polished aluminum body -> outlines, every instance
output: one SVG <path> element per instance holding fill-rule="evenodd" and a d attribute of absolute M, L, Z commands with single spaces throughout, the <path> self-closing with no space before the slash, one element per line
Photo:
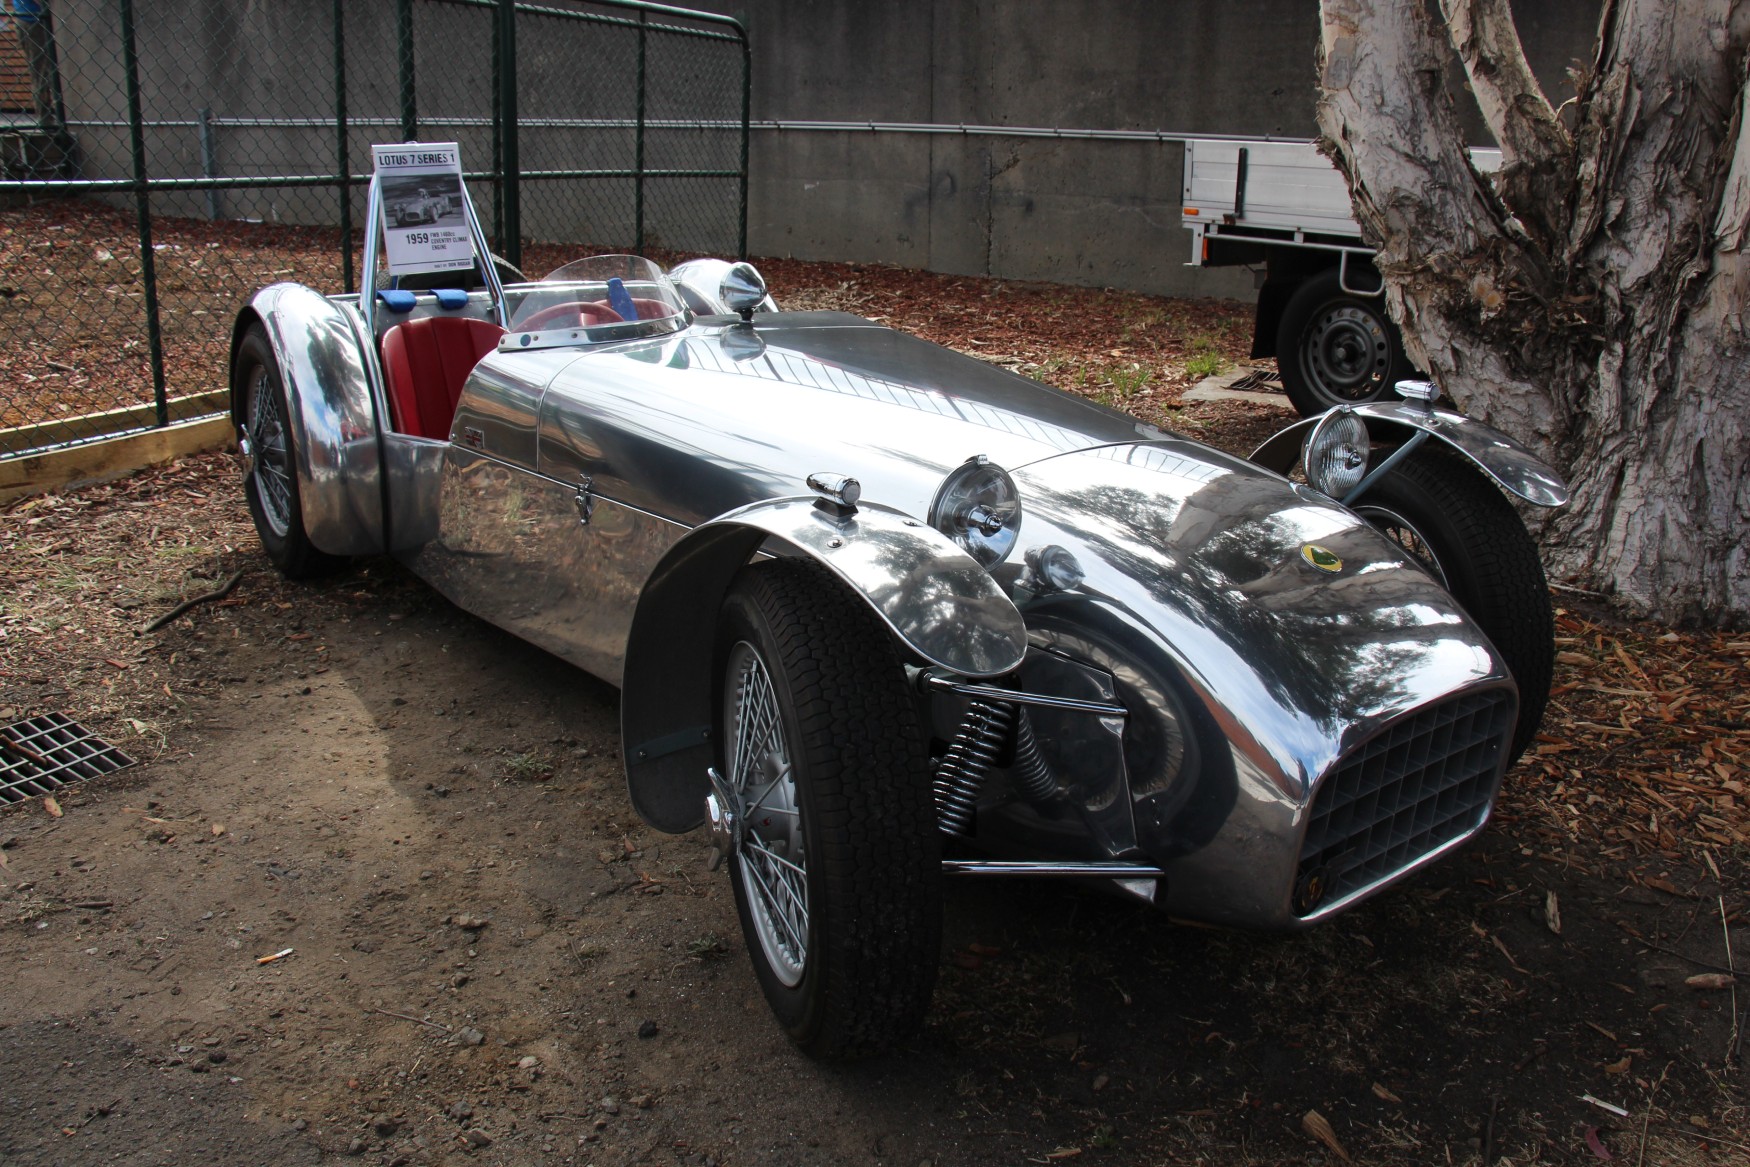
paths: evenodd
<path fill-rule="evenodd" d="M 663 333 L 576 344 L 509 336 L 468 377 L 447 442 L 390 434 L 370 325 L 352 302 L 280 285 L 256 298 L 289 382 L 311 540 L 338 554 L 391 550 L 458 604 L 622 687 L 624 749 L 632 802 L 653 826 L 679 832 L 706 821 L 716 705 L 711 655 L 718 608 L 736 570 L 758 555 L 812 556 L 883 621 L 918 668 L 919 693 L 945 737 L 967 703 L 1008 694 L 1038 748 L 1027 782 L 994 779 L 977 797 L 977 843 L 1004 861 L 1049 860 L 1068 874 L 1100 874 L 1182 916 L 1247 926 L 1299 927 L 1368 894 L 1480 829 L 1505 761 L 1485 765 L 1470 812 L 1440 842 L 1321 902 L 1307 891 L 1324 873 L 1296 869 L 1320 784 L 1362 750 L 1456 700 L 1512 699 L 1512 683 L 1489 642 L 1441 587 L 1352 511 L 1279 473 L 1146 426 L 1125 415 L 850 315 L 812 312 L 689 317 Z M 988 571 L 927 521 L 945 477 L 978 456 L 1008 471 L 1022 511 L 1013 553 Z M 1521 494 L 1554 489 L 1485 430 L 1441 410 L 1360 406 L 1365 417 L 1435 431 Z M 478 310 L 503 318 L 541 285 L 490 288 Z M 1260 456 L 1287 470 L 1281 456 L 1299 437 L 1268 443 Z"/>

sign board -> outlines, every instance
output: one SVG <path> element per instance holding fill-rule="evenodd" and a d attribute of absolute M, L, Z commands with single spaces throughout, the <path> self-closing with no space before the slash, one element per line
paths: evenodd
<path fill-rule="evenodd" d="M 393 276 L 464 269 L 474 264 L 474 250 L 465 210 L 466 203 L 457 143 L 408 143 L 372 145 L 381 201 L 382 228 L 389 274 Z"/>

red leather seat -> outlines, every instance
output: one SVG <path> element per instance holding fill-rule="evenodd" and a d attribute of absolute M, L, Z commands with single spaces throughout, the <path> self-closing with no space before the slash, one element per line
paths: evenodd
<path fill-rule="evenodd" d="M 383 371 L 396 432 L 442 440 L 448 439 L 455 411 L 466 378 L 482 357 L 496 348 L 505 331 L 495 324 L 473 318 L 432 316 L 405 321 L 386 332 L 382 344 Z"/>

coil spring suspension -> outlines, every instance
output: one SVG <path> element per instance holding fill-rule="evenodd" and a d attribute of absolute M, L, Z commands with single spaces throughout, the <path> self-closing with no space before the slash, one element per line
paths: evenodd
<path fill-rule="evenodd" d="M 1057 782 L 1040 750 L 1027 710 L 1019 708 L 1014 726 L 1015 746 L 1011 777 L 1015 789 L 1024 798 L 1035 805 L 1053 800 L 1058 792 Z"/>
<path fill-rule="evenodd" d="M 1008 738 L 1015 715 L 1014 706 L 1001 702 L 988 702 L 976 699 L 971 702 L 951 744 L 935 770 L 933 785 L 939 829 L 947 834 L 965 834 L 970 827 L 981 788 Z"/>

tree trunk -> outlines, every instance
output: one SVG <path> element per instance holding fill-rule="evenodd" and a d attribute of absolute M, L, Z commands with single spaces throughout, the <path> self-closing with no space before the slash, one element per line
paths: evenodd
<path fill-rule="evenodd" d="M 1637 611 L 1666 620 L 1741 624 L 1750 618 L 1750 345 L 1744 317 L 1750 302 L 1750 271 L 1741 252 L 1750 234 L 1750 118 L 1744 115 L 1750 0 L 1604 0 L 1596 56 L 1564 126 L 1529 72 L 1505 0 L 1441 0 L 1444 25 L 1422 4 L 1390 0 L 1322 0 L 1320 145 L 1350 180 L 1356 217 L 1378 252 L 1390 307 L 1413 358 L 1468 412 L 1539 448 L 1571 480 L 1575 500 L 1543 524 L 1544 551 L 1556 576 L 1616 595 Z M 1444 77 L 1457 59 L 1504 154 L 1499 174 L 1481 177 L 1470 164 Z"/>

